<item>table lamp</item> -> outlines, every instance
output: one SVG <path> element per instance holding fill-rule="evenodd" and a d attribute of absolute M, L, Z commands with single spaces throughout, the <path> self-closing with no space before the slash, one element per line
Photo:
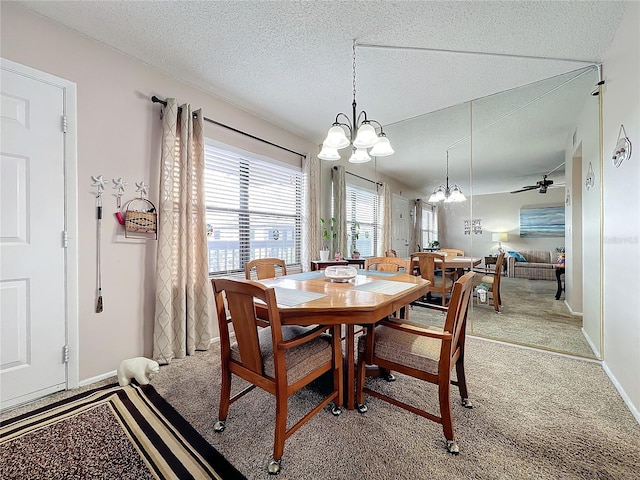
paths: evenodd
<path fill-rule="evenodd" d="M 493 233 L 492 236 L 492 242 L 497 242 L 498 244 L 498 251 L 503 254 L 504 250 L 502 248 L 502 242 L 506 242 L 508 240 L 508 236 L 507 233 Z"/>

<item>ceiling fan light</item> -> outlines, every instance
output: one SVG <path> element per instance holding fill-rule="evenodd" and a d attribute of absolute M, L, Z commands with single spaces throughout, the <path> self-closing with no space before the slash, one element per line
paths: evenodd
<path fill-rule="evenodd" d="M 369 148 L 374 146 L 379 140 L 379 138 L 375 131 L 375 129 L 368 121 L 364 123 L 358 128 L 356 137 L 353 143 L 354 147 L 359 148 Z"/>
<path fill-rule="evenodd" d="M 371 160 L 371 158 L 368 153 L 366 149 L 362 148 L 358 148 L 356 149 L 355 149 L 352 155 L 349 160 L 350 163 L 365 163 Z"/>
<path fill-rule="evenodd" d="M 349 139 L 348 139 L 342 126 L 334 124 L 329 130 L 326 138 L 323 143 L 323 146 L 328 147 L 334 149 L 341 149 L 347 147 L 350 143 Z"/>
<path fill-rule="evenodd" d="M 379 137 L 378 142 L 373 147 L 370 152 L 370 155 L 378 157 L 382 157 L 392 155 L 394 151 L 390 144 L 390 142 L 387 137 L 383 133 Z"/>
<path fill-rule="evenodd" d="M 319 159 L 327 161 L 336 161 L 341 159 L 341 157 L 337 150 L 338 149 L 328 147 L 324 145 L 323 146 L 318 156 Z"/>

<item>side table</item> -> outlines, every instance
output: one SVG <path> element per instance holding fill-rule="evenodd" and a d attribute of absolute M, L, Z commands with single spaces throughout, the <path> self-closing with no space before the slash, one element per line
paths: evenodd
<path fill-rule="evenodd" d="M 341 266 L 348 265 L 348 262 L 345 260 L 329 260 L 325 261 L 315 260 L 311 262 L 311 270 L 313 271 L 322 270 L 329 266 Z"/>

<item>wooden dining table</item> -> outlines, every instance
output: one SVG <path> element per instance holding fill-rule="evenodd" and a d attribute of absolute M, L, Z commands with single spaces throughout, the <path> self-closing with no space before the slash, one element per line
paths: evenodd
<path fill-rule="evenodd" d="M 354 410 L 355 398 L 355 326 L 374 324 L 425 295 L 429 282 L 419 277 L 405 273 L 373 272 L 358 270 L 358 276 L 346 282 L 336 282 L 326 277 L 323 271 L 306 272 L 259 281 L 266 286 L 275 288 L 276 297 L 281 314 L 281 322 L 286 325 L 344 325 L 346 329 L 346 409 Z"/>

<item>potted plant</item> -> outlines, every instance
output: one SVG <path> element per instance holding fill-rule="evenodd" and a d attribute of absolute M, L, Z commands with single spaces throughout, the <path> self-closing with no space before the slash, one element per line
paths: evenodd
<path fill-rule="evenodd" d="M 354 221 L 351 226 L 351 258 L 356 259 L 360 258 L 360 253 L 357 249 L 357 240 L 359 239 L 360 225 L 358 221 Z"/>
<path fill-rule="evenodd" d="M 440 247 L 440 244 L 438 240 L 435 240 L 429 243 L 429 248 L 433 248 L 436 249 Z"/>
<path fill-rule="evenodd" d="M 332 217 L 328 223 L 324 218 L 320 218 L 320 222 L 322 226 L 322 246 L 320 252 L 320 261 L 327 261 L 329 256 L 330 244 L 329 246 L 330 241 L 333 242 L 333 240 L 336 236 L 336 231 L 335 233 L 334 227 L 336 219 Z"/>

